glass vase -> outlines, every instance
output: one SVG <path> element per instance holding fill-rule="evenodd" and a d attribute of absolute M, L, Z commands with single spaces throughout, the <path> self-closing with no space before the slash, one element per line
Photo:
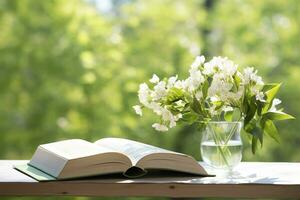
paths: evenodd
<path fill-rule="evenodd" d="M 241 122 L 212 121 L 208 122 L 202 134 L 201 145 L 201 153 L 203 161 L 212 168 L 214 174 L 227 174 L 231 172 L 241 161 L 242 157 L 242 141 L 240 135 L 242 124 Z"/>

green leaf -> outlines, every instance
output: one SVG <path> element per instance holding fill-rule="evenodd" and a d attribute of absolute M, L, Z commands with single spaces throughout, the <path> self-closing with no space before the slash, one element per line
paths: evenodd
<path fill-rule="evenodd" d="M 237 74 L 236 72 L 233 76 L 233 80 L 234 82 L 233 86 L 230 91 L 236 93 L 238 90 L 240 86 L 241 79 Z"/>
<path fill-rule="evenodd" d="M 246 132 L 250 133 L 253 137 L 256 137 L 260 142 L 262 147 L 263 145 L 263 132 L 259 125 L 258 126 L 258 121 L 257 121 L 253 119 L 254 120 L 250 120 L 252 121 L 246 125 L 245 126 L 244 128 Z"/>
<path fill-rule="evenodd" d="M 267 112 L 270 108 L 272 104 L 272 102 L 276 95 L 279 90 L 280 86 L 281 88 L 281 83 L 277 84 L 273 84 L 268 86 L 272 89 L 270 89 L 265 92 L 266 98 L 266 103 L 262 110 L 263 113 Z"/>
<path fill-rule="evenodd" d="M 195 112 L 199 114 L 203 114 L 203 113 L 200 102 L 195 98 L 194 97 L 190 105 L 191 109 Z"/>
<path fill-rule="evenodd" d="M 239 121 L 241 118 L 241 113 L 239 109 L 237 108 L 236 107 L 233 111 L 232 117 L 232 121 Z"/>
<path fill-rule="evenodd" d="M 236 74 L 233 76 L 234 80 L 236 86 L 239 87 L 241 81 L 240 77 Z"/>
<path fill-rule="evenodd" d="M 173 87 L 175 88 L 171 88 L 168 93 L 167 95 L 167 99 L 166 99 L 169 104 L 176 101 L 180 100 L 182 97 L 183 99 L 184 93 L 181 89 L 177 88 Z"/>
<path fill-rule="evenodd" d="M 244 127 L 245 131 L 251 134 L 250 132 L 255 128 L 256 124 L 256 123 L 257 122 L 253 123 L 254 120 L 253 120 L 249 123 L 244 125 Z"/>
<path fill-rule="evenodd" d="M 198 122 L 197 130 L 201 132 L 202 132 L 206 129 L 207 123 L 205 122 L 200 122 L 199 124 Z"/>
<path fill-rule="evenodd" d="M 173 102 L 173 103 L 168 106 L 167 106 L 169 110 L 171 110 L 175 112 L 183 112 L 185 110 L 187 102 L 186 104 L 186 102 L 182 100 L 180 100 Z"/>
<path fill-rule="evenodd" d="M 221 109 L 224 104 L 224 102 L 222 101 L 217 101 L 215 102 L 214 103 L 215 107 L 216 105 L 215 110 L 216 110 L 220 109 L 220 107 Z"/>
<path fill-rule="evenodd" d="M 248 108 L 246 113 L 245 120 L 244 119 L 245 124 L 246 124 L 252 120 L 255 115 L 257 108 L 255 101 L 256 101 L 255 96 L 254 96 L 247 102 L 248 104 Z"/>
<path fill-rule="evenodd" d="M 265 83 L 262 89 L 262 93 L 263 91 L 264 93 L 270 90 L 279 84 L 277 83 L 267 83 L 266 85 Z"/>
<path fill-rule="evenodd" d="M 266 104 L 265 102 L 257 101 L 256 100 L 257 108 L 257 113 L 260 117 L 262 114 L 263 109 Z"/>
<path fill-rule="evenodd" d="M 281 86 L 281 83 L 280 83 L 278 84 L 277 84 L 271 89 L 267 91 L 266 91 L 265 95 L 266 93 L 267 100 L 266 98 L 267 102 L 271 102 L 275 97 Z"/>
<path fill-rule="evenodd" d="M 252 149 L 252 153 L 255 154 L 257 149 L 257 141 L 258 139 L 256 137 L 252 136 L 252 146 L 251 144 Z"/>
<path fill-rule="evenodd" d="M 203 98 L 206 99 L 208 91 L 209 86 L 209 82 L 208 81 L 204 81 L 203 85 L 202 86 L 202 90 Z"/>
<path fill-rule="evenodd" d="M 279 143 L 280 142 L 280 138 L 276 127 L 272 121 L 270 120 L 266 120 L 264 124 L 264 132 L 274 139 L 275 141 Z"/>
<path fill-rule="evenodd" d="M 248 109 L 248 105 L 247 98 L 249 98 L 245 95 L 243 99 L 241 110 L 243 113 L 247 113 Z"/>
<path fill-rule="evenodd" d="M 264 119 L 275 120 L 280 120 L 295 119 L 294 117 L 288 114 L 281 111 L 272 111 L 270 112 L 270 111 L 268 112 L 264 114 L 263 113 L 263 117 Z"/>
<path fill-rule="evenodd" d="M 258 138 L 262 148 L 263 144 L 263 134 L 262 130 L 258 127 L 257 126 L 251 131 L 252 135 L 253 135 Z"/>
<path fill-rule="evenodd" d="M 181 120 L 187 122 L 185 123 L 191 124 L 195 122 L 198 118 L 199 117 L 196 113 L 192 112 L 185 112 L 187 113 L 183 113 Z"/>
<path fill-rule="evenodd" d="M 227 111 L 224 115 L 224 119 L 229 122 L 232 121 L 233 111 Z"/>

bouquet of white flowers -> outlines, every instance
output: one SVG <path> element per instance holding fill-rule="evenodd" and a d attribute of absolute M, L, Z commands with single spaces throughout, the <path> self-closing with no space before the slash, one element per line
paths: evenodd
<path fill-rule="evenodd" d="M 189 77 L 184 80 L 178 80 L 178 75 L 168 78 L 160 79 L 155 73 L 148 83 L 142 83 L 139 88 L 138 95 L 140 105 L 133 106 L 137 114 L 142 116 L 142 109 L 146 108 L 150 109 L 159 116 L 160 120 L 151 126 L 159 131 L 168 131 L 169 128 L 175 127 L 178 122 L 185 122 L 189 124 L 198 123 L 203 127 L 208 121 L 243 121 L 243 129 L 249 136 L 249 138 L 252 142 L 252 150 L 254 154 L 259 140 L 262 146 L 264 134 L 267 134 L 277 141 L 279 141 L 279 136 L 273 121 L 280 120 L 292 119 L 292 116 L 277 108 L 281 101 L 274 97 L 279 89 L 281 84 L 265 84 L 260 76 L 257 75 L 257 70 L 251 67 L 246 68 L 240 71 L 237 64 L 225 57 L 216 57 L 205 63 L 205 56 L 198 56 L 192 64 L 189 71 Z"/>

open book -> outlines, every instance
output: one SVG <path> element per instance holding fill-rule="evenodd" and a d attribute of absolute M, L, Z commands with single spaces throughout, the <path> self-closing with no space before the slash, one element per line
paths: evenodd
<path fill-rule="evenodd" d="M 138 177 L 144 175 L 149 170 L 155 170 L 155 169 L 175 171 L 205 176 L 208 173 L 199 164 L 195 159 L 187 155 L 167 150 L 127 139 L 115 138 L 106 138 L 98 140 L 94 143 L 79 139 L 66 140 L 52 143 L 40 145 L 35 152 L 28 164 L 13 166 L 18 170 L 40 181 L 67 179 L 108 174 L 113 173 L 122 173 L 128 177 Z"/>

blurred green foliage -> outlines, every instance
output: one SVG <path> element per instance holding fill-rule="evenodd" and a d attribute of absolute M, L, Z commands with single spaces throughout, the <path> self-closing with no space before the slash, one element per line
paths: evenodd
<path fill-rule="evenodd" d="M 200 159 L 199 147 L 200 135 L 195 126 L 178 127 L 167 133 L 158 133 L 151 129 L 151 125 L 155 119 L 153 113 L 146 113 L 144 118 L 137 117 L 131 107 L 137 103 L 137 92 L 139 83 L 146 81 L 154 72 L 160 76 L 170 76 L 176 74 L 181 78 L 186 75 L 190 64 L 196 55 L 203 54 L 210 58 L 216 55 L 227 56 L 243 67 L 255 66 L 268 82 L 284 82 L 279 95 L 287 112 L 299 119 L 300 113 L 300 5 L 298 0 L 261 1 L 257 0 L 226 0 L 222 1 L 210 0 L 153 0 L 149 1 L 123 0 L 110 0 L 108 6 L 103 9 L 97 8 L 101 1 L 73 0 L 68 1 L 54 0 L 41 1 L 37 0 L 0 0 L 0 129 L 1 133 L 0 148 L 1 159 L 30 159 L 38 144 L 70 138 L 82 138 L 92 141 L 109 136 L 124 137 L 187 153 Z M 281 137 L 280 145 L 268 139 L 256 156 L 252 155 L 248 144 L 245 145 L 244 160 L 251 161 L 300 161 L 300 137 L 298 120 L 278 123 Z"/>

